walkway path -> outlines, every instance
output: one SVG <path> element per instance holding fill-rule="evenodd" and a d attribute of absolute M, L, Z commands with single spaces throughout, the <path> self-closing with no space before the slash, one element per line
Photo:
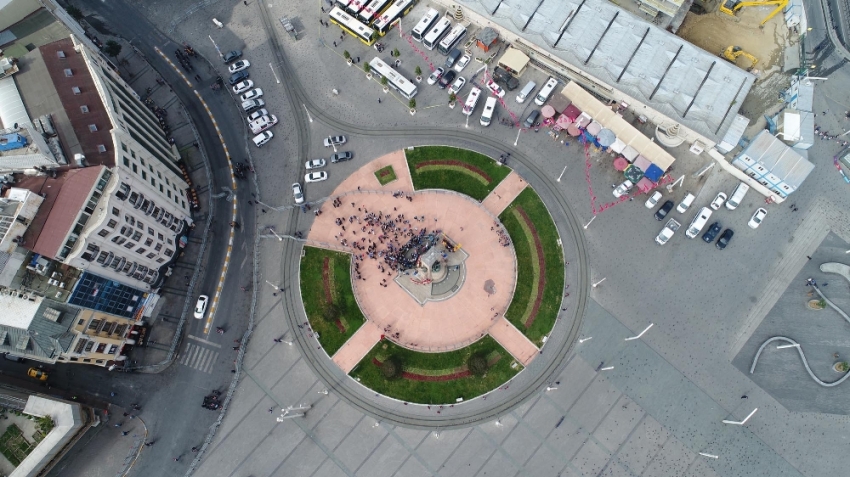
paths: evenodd
<path fill-rule="evenodd" d="M 361 328 L 333 355 L 332 359 L 347 375 L 362 359 L 380 340 L 383 333 L 380 327 L 372 321 L 367 320 Z"/>
<path fill-rule="evenodd" d="M 489 334 L 511 354 L 517 360 L 526 367 L 534 358 L 538 352 L 538 348 L 512 324 L 504 317 L 500 317 L 489 330 Z"/>
<path fill-rule="evenodd" d="M 492 214 L 496 216 L 500 215 L 503 210 L 526 188 L 527 184 L 519 175 L 512 171 L 505 179 L 500 182 L 497 186 L 484 200 L 481 204 Z"/>

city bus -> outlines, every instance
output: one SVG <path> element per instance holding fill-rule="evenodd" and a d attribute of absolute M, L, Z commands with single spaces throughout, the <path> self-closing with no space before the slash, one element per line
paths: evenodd
<path fill-rule="evenodd" d="M 348 8 L 349 4 L 353 2 L 355 0 L 336 0 L 336 5 L 343 10 Z"/>
<path fill-rule="evenodd" d="M 379 58 L 375 57 L 369 63 L 371 72 L 378 77 L 383 77 L 387 79 L 387 84 L 398 92 L 407 99 L 412 99 L 417 93 L 417 88 L 414 83 L 405 78 L 394 69 Z"/>
<path fill-rule="evenodd" d="M 422 42 L 424 35 L 433 25 L 436 21 L 439 15 L 438 11 L 434 9 L 429 9 L 428 11 L 414 28 L 411 34 L 414 40 L 418 42 Z"/>
<path fill-rule="evenodd" d="M 441 54 L 446 55 L 463 39 L 467 32 L 467 28 L 458 22 L 452 29 L 440 42 L 438 46 L 438 50 Z"/>
<path fill-rule="evenodd" d="M 373 22 L 383 10 L 387 7 L 391 0 L 372 0 L 358 15 L 358 19 L 365 24 L 369 24 Z"/>
<path fill-rule="evenodd" d="M 345 11 L 351 15 L 356 15 L 365 7 L 369 0 L 351 0 L 345 8 Z"/>
<path fill-rule="evenodd" d="M 378 35 L 383 36 L 406 14 L 414 7 L 414 0 L 395 0 L 391 6 L 381 14 L 377 20 L 372 25 Z"/>
<path fill-rule="evenodd" d="M 473 87 L 463 107 L 462 111 L 464 115 L 470 116 L 474 110 L 480 97 L 481 91 L 478 87 Z"/>
<path fill-rule="evenodd" d="M 377 38 L 373 29 L 370 28 L 353 18 L 338 7 L 334 7 L 329 14 L 331 22 L 337 25 L 345 31 L 358 39 L 365 44 L 370 46 L 374 44 Z"/>
<path fill-rule="evenodd" d="M 432 50 L 437 46 L 442 37 L 451 25 L 451 20 L 447 17 L 443 17 L 430 29 L 423 39 L 423 44 L 427 49 Z"/>

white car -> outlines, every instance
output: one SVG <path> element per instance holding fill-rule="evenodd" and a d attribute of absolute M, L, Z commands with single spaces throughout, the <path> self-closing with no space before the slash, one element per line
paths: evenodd
<path fill-rule="evenodd" d="M 304 201 L 304 197 L 301 185 L 298 183 L 292 183 L 292 187 L 295 204 L 302 204 Z"/>
<path fill-rule="evenodd" d="M 328 176 L 326 171 L 319 171 L 317 172 L 312 172 L 305 175 L 305 182 L 308 183 L 318 182 L 326 180 Z"/>
<path fill-rule="evenodd" d="M 203 318 L 207 308 L 209 299 L 208 295 L 200 295 L 196 303 L 194 310 L 194 318 L 199 319 Z"/>
<path fill-rule="evenodd" d="M 306 170 L 311 170 L 318 169 L 324 167 L 325 167 L 326 163 L 325 159 L 321 158 L 317 159 L 314 159 L 306 162 L 305 166 Z"/>
<path fill-rule="evenodd" d="M 662 197 L 662 193 L 659 191 L 655 191 L 649 198 L 645 203 L 645 207 L 649 209 L 652 209 L 659 201 Z"/>
<path fill-rule="evenodd" d="M 453 94 L 457 95 L 460 90 L 464 87 L 466 83 L 466 79 L 463 77 L 458 77 L 451 86 L 449 92 L 451 94 Z"/>
<path fill-rule="evenodd" d="M 492 80 L 488 80 L 486 85 L 493 95 L 497 96 L 499 98 L 504 98 L 505 92 L 496 82 Z"/>
<path fill-rule="evenodd" d="M 239 94 L 244 92 L 248 90 L 254 86 L 253 80 L 244 80 L 234 85 L 232 89 L 235 94 Z"/>
<path fill-rule="evenodd" d="M 634 185 L 631 181 L 627 179 L 622 183 L 618 186 L 617 186 L 613 192 L 614 197 L 619 198 L 630 191 Z"/>
<path fill-rule="evenodd" d="M 230 73 L 235 73 L 246 69 L 251 66 L 249 60 L 240 60 L 230 65 L 228 69 Z"/>
<path fill-rule="evenodd" d="M 427 79 L 427 83 L 430 85 L 434 85 L 442 76 L 444 72 L 444 70 L 442 67 L 438 67 Z"/>
<path fill-rule="evenodd" d="M 455 65 L 454 67 L 455 71 L 460 72 L 468 65 L 471 59 L 471 56 L 467 54 L 462 56 Z"/>
<path fill-rule="evenodd" d="M 726 194 L 720 191 L 710 205 L 711 209 L 715 210 L 719 210 L 722 205 L 723 205 L 727 198 Z"/>
<path fill-rule="evenodd" d="M 340 135 L 338 136 L 325 137 L 323 143 L 325 147 L 330 147 L 333 145 L 337 146 L 345 144 L 347 140 L 345 136 Z"/>
<path fill-rule="evenodd" d="M 251 99 L 255 99 L 260 97 L 263 96 L 263 92 L 260 88 L 256 88 L 241 95 L 241 101 L 247 101 Z"/>
<path fill-rule="evenodd" d="M 263 131 L 256 135 L 252 140 L 257 147 L 261 147 L 268 142 L 274 137 L 273 133 L 270 131 Z"/>
<path fill-rule="evenodd" d="M 257 134 L 261 132 L 265 131 L 278 123 L 278 119 L 273 114 L 268 116 L 264 116 L 256 120 L 249 123 L 249 128 L 250 127 L 253 133 Z"/>
<path fill-rule="evenodd" d="M 248 122 L 251 122 L 265 116 L 269 115 L 268 111 L 264 108 L 251 113 L 247 118 Z"/>
<path fill-rule="evenodd" d="M 755 212 L 749 221 L 748 226 L 753 229 L 757 229 L 763 220 L 767 213 L 766 209 L 762 208 L 758 208 Z"/>

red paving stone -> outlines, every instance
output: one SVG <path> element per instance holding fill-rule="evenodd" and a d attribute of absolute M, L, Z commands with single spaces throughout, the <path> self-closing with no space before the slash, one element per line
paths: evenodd
<path fill-rule="evenodd" d="M 528 365 L 538 353 L 538 348 L 512 324 L 502 316 L 496 322 L 489 330 L 491 337 L 501 344 L 504 348 L 510 352 L 512 356 L 524 366 Z"/>
<path fill-rule="evenodd" d="M 496 216 L 500 215 L 505 208 L 526 188 L 527 184 L 519 175 L 512 171 L 505 179 L 500 182 L 497 186 L 484 200 L 481 204 L 492 214 Z"/>
<path fill-rule="evenodd" d="M 352 215 L 365 216 L 358 208 L 376 212 L 404 214 L 415 227 L 439 228 L 468 252 L 465 282 L 454 296 L 442 302 L 428 302 L 422 307 L 400 287 L 391 281 L 393 277 L 377 270 L 378 261 L 367 258 L 360 266 L 363 280 L 353 280 L 355 294 L 368 322 L 332 358 L 346 372 L 350 371 L 379 340 L 381 334 L 401 333 L 397 343 L 408 348 L 433 352 L 456 349 L 466 346 L 487 334 L 510 304 L 516 278 L 516 263 L 512 248 L 499 245 L 497 233 L 490 229 L 495 219 L 481 203 L 460 194 L 425 191 L 413 193 L 413 202 L 375 191 L 413 191 L 412 184 L 403 153 L 397 152 L 377 159 L 365 165 L 338 186 L 332 196 L 342 196 L 343 206 L 335 208 L 327 201 L 322 207 L 323 214 L 317 217 L 308 235 L 308 240 L 315 246 L 331 245 L 334 249 L 352 251 L 338 242 L 341 237 L 351 240 L 375 237 L 348 223 L 347 218 Z M 525 364 L 532 359 L 537 350 L 515 327 L 513 331 L 527 342 L 518 339 L 502 328 L 497 332 L 508 352 Z M 373 172 L 392 164 L 398 179 L 381 188 Z M 484 288 L 487 279 L 495 283 L 496 293 L 489 297 Z M 334 222 L 337 217 L 346 218 L 347 231 L 343 233 Z M 426 217 L 425 222 L 415 222 L 411 219 L 417 215 Z M 380 287 L 383 276 L 390 282 L 389 287 Z M 382 332 L 387 327 L 392 327 L 389 333 Z M 528 345 L 535 349 L 531 354 Z"/>

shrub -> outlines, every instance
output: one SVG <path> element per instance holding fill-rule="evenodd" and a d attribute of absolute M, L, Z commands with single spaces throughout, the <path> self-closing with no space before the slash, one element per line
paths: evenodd
<path fill-rule="evenodd" d="M 450 93 L 449 98 L 449 102 L 452 103 L 456 101 L 456 95 L 454 93 Z"/>
<path fill-rule="evenodd" d="M 395 48 L 392 53 L 392 56 L 397 57 L 401 56 L 400 55 L 399 49 Z"/>
<path fill-rule="evenodd" d="M 330 303 L 325 306 L 322 311 L 322 318 L 328 322 L 333 323 L 340 319 L 342 313 L 340 307 L 335 303 Z"/>
<path fill-rule="evenodd" d="M 343 55 L 346 60 L 350 59 L 350 53 L 346 50 L 344 50 Z"/>
<path fill-rule="evenodd" d="M 825 300 L 823 299 L 822 299 L 817 302 L 817 306 L 820 308 L 825 308 L 826 306 L 827 305 Z"/>
<path fill-rule="evenodd" d="M 371 69 L 371 67 L 369 63 L 368 62 L 363 64 L 363 70 L 367 73 L 369 73 Z"/>
<path fill-rule="evenodd" d="M 416 107 L 416 103 L 415 99 L 410 99 L 408 104 L 410 109 L 414 109 Z"/>
<path fill-rule="evenodd" d="M 388 84 L 388 81 L 386 77 L 381 77 L 380 83 L 385 86 Z"/>
<path fill-rule="evenodd" d="M 467 365 L 470 372 L 475 376 L 483 376 L 486 372 L 488 368 L 488 364 L 486 356 L 482 353 L 475 353 L 470 356 L 467 361 Z"/>
<path fill-rule="evenodd" d="M 122 46 L 114 40 L 109 40 L 104 44 L 103 52 L 107 55 L 113 57 L 117 57 L 120 53 L 122 49 Z"/>
<path fill-rule="evenodd" d="M 400 357 L 397 355 L 392 355 L 383 362 L 381 366 L 381 371 L 383 375 L 387 380 L 391 380 L 396 379 L 402 376 L 403 370 L 403 364 Z"/>
<path fill-rule="evenodd" d="M 836 365 L 836 369 L 841 372 L 847 372 L 850 368 L 850 363 L 846 362 L 841 362 Z"/>
<path fill-rule="evenodd" d="M 422 71 L 420 66 L 416 66 L 414 71 L 417 76 L 421 76 L 422 75 Z"/>
<path fill-rule="evenodd" d="M 68 5 L 65 9 L 71 18 L 78 22 L 83 19 L 83 14 L 81 10 L 75 6 L 73 5 Z"/>

